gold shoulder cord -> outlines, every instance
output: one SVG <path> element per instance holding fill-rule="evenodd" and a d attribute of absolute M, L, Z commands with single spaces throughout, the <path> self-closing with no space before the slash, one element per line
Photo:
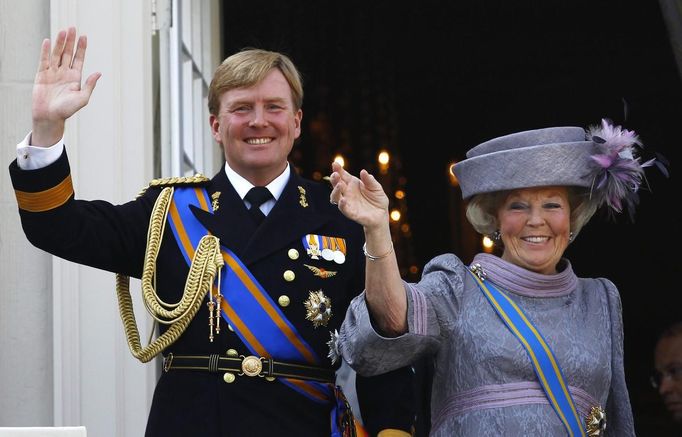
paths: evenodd
<path fill-rule="evenodd" d="M 214 280 L 224 263 L 220 250 L 219 238 L 211 235 L 204 236 L 200 241 L 193 257 L 181 300 L 177 303 L 169 304 L 160 299 L 155 290 L 156 260 L 158 255 L 170 205 L 174 190 L 173 187 L 167 187 L 162 190 L 155 203 L 150 219 L 147 240 L 147 244 L 141 281 L 143 300 L 147 311 L 156 322 L 171 326 L 161 336 L 152 341 L 145 347 L 141 347 L 139 332 L 136 322 L 129 290 L 129 276 L 116 274 L 116 289 L 120 312 L 129 347 L 134 357 L 143 362 L 147 362 L 176 341 L 185 330 L 196 314 L 206 294 L 210 292 Z M 150 186 L 155 185 L 153 180 Z"/>

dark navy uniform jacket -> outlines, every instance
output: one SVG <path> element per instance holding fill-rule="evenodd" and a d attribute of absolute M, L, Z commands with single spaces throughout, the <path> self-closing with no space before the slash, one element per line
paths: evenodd
<path fill-rule="evenodd" d="M 223 170 L 204 185 L 209 194 L 220 192 L 218 210 L 213 214 L 199 210 L 192 211 L 206 228 L 238 256 L 276 303 L 281 295 L 289 297 L 290 305 L 280 308 L 299 333 L 314 350 L 325 366 L 334 367 L 328 357 L 330 333 L 341 326 L 349 301 L 364 288 L 363 234 L 360 226 L 344 217 L 329 201 L 330 187 L 298 177 L 293 171 L 280 198 L 261 225 L 257 226 L 228 180 Z M 66 150 L 57 161 L 44 169 L 23 171 L 13 161 L 10 171 L 26 236 L 33 245 L 64 259 L 136 278 L 141 277 L 150 214 L 160 188 L 150 188 L 136 200 L 115 206 L 107 202 L 74 200 Z M 238 376 L 232 384 L 224 383 L 221 373 L 179 370 L 162 373 L 155 390 L 146 436 L 328 436 L 330 432 L 330 407 L 310 400 L 282 383 L 257 377 Z M 359 400 L 367 429 L 373 433 L 385 428 L 409 430 L 414 420 L 412 372 L 406 368 L 379 378 L 358 378 Z M 247 356 L 252 355 L 223 319 L 220 333 L 209 343 L 207 306 L 203 305 L 179 340 L 164 351 L 164 355 L 224 355 L 229 348 Z M 181 299 L 188 268 L 167 225 L 157 262 L 157 292 L 165 302 L 177 302 Z M 344 238 L 347 256 L 342 264 L 309 257 L 303 244 L 303 237 L 308 234 Z M 311 291 L 320 291 L 331 299 L 332 316 L 327 325 L 315 328 L 307 318 L 304 303 Z M 325 279 L 304 264 L 337 273 Z M 293 248 L 300 254 L 296 260 L 288 255 Z M 293 272 L 293 280 L 285 280 L 285 271 Z M 299 187 L 305 190 L 304 203 Z"/>

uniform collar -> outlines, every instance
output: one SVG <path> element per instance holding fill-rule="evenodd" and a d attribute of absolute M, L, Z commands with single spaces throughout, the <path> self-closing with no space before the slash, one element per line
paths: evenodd
<path fill-rule="evenodd" d="M 254 185 L 236 172 L 225 161 L 224 171 L 229 181 L 241 199 L 243 200 L 250 189 L 254 187 Z M 287 165 L 283 172 L 272 181 L 266 187 L 272 195 L 275 201 L 279 199 L 289 179 L 291 171 L 288 162 Z"/>

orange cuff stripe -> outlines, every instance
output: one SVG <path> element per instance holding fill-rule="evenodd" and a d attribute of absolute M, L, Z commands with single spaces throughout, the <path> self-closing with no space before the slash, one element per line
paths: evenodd
<path fill-rule="evenodd" d="M 20 209 L 31 212 L 42 212 L 54 209 L 66 203 L 74 193 L 71 176 L 70 175 L 57 185 L 47 190 L 36 192 L 28 192 L 15 190 L 15 195 Z"/>

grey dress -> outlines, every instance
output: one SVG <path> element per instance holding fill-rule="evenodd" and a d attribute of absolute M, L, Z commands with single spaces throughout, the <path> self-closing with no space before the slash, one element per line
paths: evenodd
<path fill-rule="evenodd" d="M 372 326 L 363 294 L 355 298 L 348 310 L 337 343 L 340 352 L 352 367 L 364 375 L 380 374 L 408 364 L 426 354 L 432 356 L 435 365 L 431 402 L 432 436 L 565 436 L 567 432 L 546 398 L 523 347 L 504 324 L 482 293 L 462 262 L 453 254 L 437 256 L 426 265 L 420 282 L 406 285 L 409 332 L 396 338 L 382 337 Z M 605 436 L 634 436 L 633 420 L 623 369 L 623 334 L 620 297 L 614 284 L 607 280 L 577 278 L 567 260 L 561 260 L 561 272 L 555 275 L 542 275 L 521 268 L 492 255 L 478 254 L 473 262 L 482 265 L 488 279 L 512 298 L 541 332 L 557 358 L 581 418 L 586 418 L 592 406 L 600 405 L 606 410 L 607 426 Z"/>

